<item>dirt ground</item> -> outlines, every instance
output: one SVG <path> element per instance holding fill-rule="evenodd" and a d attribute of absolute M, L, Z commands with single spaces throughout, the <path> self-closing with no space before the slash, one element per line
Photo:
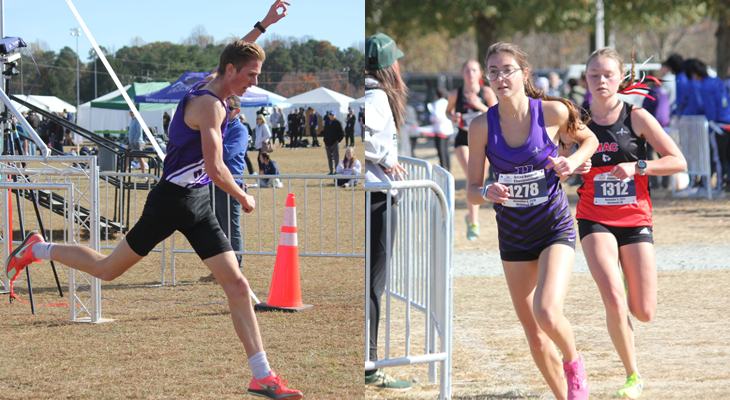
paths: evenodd
<path fill-rule="evenodd" d="M 177 286 L 160 286 L 160 253 L 153 253 L 114 282 L 102 282 L 102 317 L 117 321 L 95 325 L 69 322 L 68 307 L 43 306 L 39 304 L 68 302 L 67 280 L 57 263 L 65 298 L 58 297 L 49 262 L 31 264 L 37 315 L 31 315 L 30 307 L 18 301 L 9 303 L 5 294 L 0 302 L 0 351 L 3 355 L 0 371 L 0 399 L 218 399 L 251 398 L 245 392 L 251 377 L 244 350 L 233 329 L 226 296 L 217 284 L 199 282 L 197 278 L 210 273 L 196 255 L 176 255 Z M 315 308 L 301 313 L 258 313 L 257 317 L 267 355 L 273 369 L 311 399 L 362 398 L 362 365 L 364 358 L 363 257 L 299 257 L 302 299 Z M 335 193 L 333 184 L 324 180 L 322 193 L 317 187 L 319 180 L 310 180 L 306 208 L 300 186 L 296 188 L 300 250 L 334 252 L 335 224 L 339 226 L 339 237 L 349 237 L 351 231 L 364 232 L 364 201 L 361 187 L 356 188 L 354 201 L 348 190 L 338 190 L 340 218 L 334 218 Z M 246 251 L 258 251 L 260 242 L 264 252 L 274 249 L 279 236 L 272 232 L 273 206 L 266 203 L 272 189 L 262 189 L 257 204 L 262 216 L 255 213 L 247 216 Z M 324 148 L 310 149 L 277 149 L 272 156 L 283 174 L 326 174 L 328 170 Z M 263 301 L 267 301 L 276 257 L 246 255 L 243 262 L 244 272 L 257 296 Z M 339 244 L 341 253 L 364 254 L 364 243 L 358 233 L 355 242 L 350 237 Z M 24 272 L 16 284 L 16 294 L 26 302 L 30 298 Z M 286 190 L 277 189 L 277 233 L 280 228 Z M 147 193 L 143 191 L 134 200 L 133 218 L 142 208 Z M 54 230 L 60 236 L 61 217 L 54 216 Z M 363 160 L 363 146 L 357 143 L 356 154 Z M 259 223 L 264 226 L 261 239 L 256 236 Z M 112 246 L 120 241 L 117 234 L 109 240 Z M 16 239 L 21 236 L 16 214 Z M 303 215 L 305 211 L 309 218 L 305 230 Z M 321 233 L 319 229 L 322 219 L 327 228 Z M 167 280 L 170 281 L 168 248 Z M 320 216 L 320 197 L 324 215 Z M 80 289 L 79 296 L 89 297 Z M 108 215 L 102 203 L 102 214 Z"/>
<path fill-rule="evenodd" d="M 727 317 L 730 313 L 730 270 L 706 271 L 661 271 L 658 276 L 658 306 L 656 317 L 650 323 L 641 323 L 632 318 L 635 331 L 638 364 L 645 380 L 644 399 L 730 399 L 730 324 Z M 514 312 L 503 276 L 487 277 L 468 277 L 454 278 L 453 399 L 549 399 L 554 398 L 532 361 L 524 334 Z M 612 399 L 625 380 L 624 371 L 606 330 L 604 309 L 596 285 L 589 274 L 573 274 L 564 312 L 574 328 L 577 345 L 585 360 L 592 399 Z M 654 191 L 652 195 L 654 208 L 654 237 L 657 248 L 677 244 L 708 243 L 730 246 L 730 200 L 726 198 L 709 200 L 701 199 L 673 198 L 667 191 Z M 465 179 L 457 160 L 453 157 L 451 171 L 456 181 L 455 250 L 497 250 L 497 235 L 493 209 L 482 206 L 480 213 L 481 237 L 472 243 L 465 238 Z M 369 391 L 367 397 L 373 399 L 393 398 L 434 399 L 438 397 L 438 386 L 428 382 L 426 365 L 403 366 L 388 370 L 400 379 L 417 378 L 416 388 L 401 394 L 388 394 Z M 418 156 L 437 163 L 431 143 L 419 143 Z M 402 339 L 402 321 L 395 321 L 392 336 Z M 576 202 L 575 187 L 566 187 L 572 205 Z M 393 301 L 393 306 L 403 308 L 403 302 Z M 420 342 L 416 341 L 412 348 L 419 348 Z"/>

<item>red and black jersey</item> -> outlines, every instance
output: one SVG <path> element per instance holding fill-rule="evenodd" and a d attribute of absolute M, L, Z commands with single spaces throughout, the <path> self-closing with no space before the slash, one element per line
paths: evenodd
<path fill-rule="evenodd" d="M 616 165 L 626 162 L 635 162 L 646 159 L 646 139 L 635 134 L 631 122 L 632 105 L 624 103 L 618 119 L 612 126 L 601 126 L 592 121 L 587 125 L 599 140 L 599 146 L 591 159 L 592 167 L 589 173 L 583 175 L 584 183 L 578 190 L 579 198 L 576 218 L 589 220 L 610 226 L 623 227 L 653 226 L 651 204 L 648 183 L 648 176 L 635 175 L 626 181 L 619 181 L 608 174 Z"/>

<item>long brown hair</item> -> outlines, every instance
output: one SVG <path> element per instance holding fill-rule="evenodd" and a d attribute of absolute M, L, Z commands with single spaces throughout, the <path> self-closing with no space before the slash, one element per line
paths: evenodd
<path fill-rule="evenodd" d="M 584 125 L 581 120 L 579 111 L 571 102 L 563 98 L 546 95 L 541 89 L 536 88 L 528 77 L 524 85 L 525 94 L 530 98 L 548 101 L 558 101 L 564 104 L 568 108 L 569 116 L 567 127 L 567 133 L 569 137 L 574 138 L 578 130 Z M 508 43 L 499 42 L 489 46 L 485 60 L 485 65 L 493 54 L 506 53 L 511 55 L 522 70 L 533 70 L 527 59 L 527 54 L 516 45 Z"/>
<path fill-rule="evenodd" d="M 366 85 L 366 90 L 373 89 L 380 89 L 384 91 L 387 96 L 389 104 L 395 123 L 398 133 L 400 133 L 401 126 L 403 126 L 405 118 L 408 89 L 394 65 L 379 69 L 366 69 L 366 77 L 369 77 L 379 82 L 380 86 L 370 86 Z"/>
<path fill-rule="evenodd" d="M 346 150 L 345 155 L 342 160 L 344 168 L 352 168 L 352 167 L 357 159 L 353 147 L 348 147 Z M 347 150 L 352 150 L 352 158 L 349 160 L 347 159 L 346 154 Z"/>

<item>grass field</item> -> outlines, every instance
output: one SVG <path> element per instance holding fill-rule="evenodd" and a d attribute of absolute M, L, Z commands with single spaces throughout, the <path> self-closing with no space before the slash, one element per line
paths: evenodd
<path fill-rule="evenodd" d="M 17 301 L 0 303 L 0 329 L 3 333 L 0 348 L 4 358 L 0 372 L 0 399 L 29 399 L 74 398 L 95 399 L 212 399 L 243 398 L 251 376 L 243 347 L 233 331 L 225 295 L 217 284 L 197 282 L 199 277 L 208 274 L 207 268 L 194 254 L 176 254 L 176 286 L 154 286 L 160 283 L 160 253 L 153 253 L 117 280 L 102 284 L 102 316 L 117 321 L 95 325 L 68 322 L 68 307 L 39 306 L 43 303 L 67 302 L 67 297 L 59 298 L 48 262 L 33 264 L 31 270 L 37 315 L 31 315 L 29 306 Z M 299 257 L 303 301 L 315 308 L 301 313 L 257 313 L 267 355 L 273 368 L 293 387 L 303 391 L 306 398 L 319 399 L 362 398 L 362 365 L 364 358 L 363 257 Z M 300 251 L 334 253 L 336 236 L 340 236 L 339 253 L 364 254 L 364 199 L 361 189 L 356 189 L 354 200 L 349 190 L 335 190 L 332 182 L 325 179 L 320 196 L 317 179 L 308 184 L 306 210 L 303 197 L 303 183 L 292 181 L 292 190 L 296 192 Z M 284 189 L 277 189 L 275 206 L 271 189 L 254 190 L 259 210 L 246 217 L 246 251 L 275 251 L 285 203 L 287 181 Z M 311 149 L 277 149 L 272 155 L 282 174 L 326 174 L 328 170 L 324 148 Z M 267 300 L 275 257 L 246 255 L 243 262 L 244 272 L 258 298 Z M 140 214 L 147 194 L 144 190 L 132 199 L 131 220 Z M 22 300 L 29 300 L 24 272 L 14 291 Z M 59 235 L 63 220 L 46 214 L 44 218 L 54 219 L 54 235 Z M 31 208 L 26 206 L 26 224 L 32 229 Z M 363 161 L 363 146 L 357 142 L 356 154 Z M 109 237 L 111 247 L 119 241 L 119 234 Z M 15 240 L 21 240 L 15 214 Z M 66 278 L 61 272 L 62 285 L 66 293 Z M 307 229 L 303 228 L 306 213 Z"/>

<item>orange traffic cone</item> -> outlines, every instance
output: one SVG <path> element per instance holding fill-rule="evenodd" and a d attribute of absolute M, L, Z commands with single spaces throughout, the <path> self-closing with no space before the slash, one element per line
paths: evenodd
<path fill-rule="evenodd" d="M 274 310 L 294 312 L 306 310 L 314 306 L 303 304 L 301 295 L 298 250 L 295 203 L 295 195 L 289 192 L 286 204 L 273 276 L 267 303 L 260 303 L 255 305 L 255 311 L 270 311 Z"/>

